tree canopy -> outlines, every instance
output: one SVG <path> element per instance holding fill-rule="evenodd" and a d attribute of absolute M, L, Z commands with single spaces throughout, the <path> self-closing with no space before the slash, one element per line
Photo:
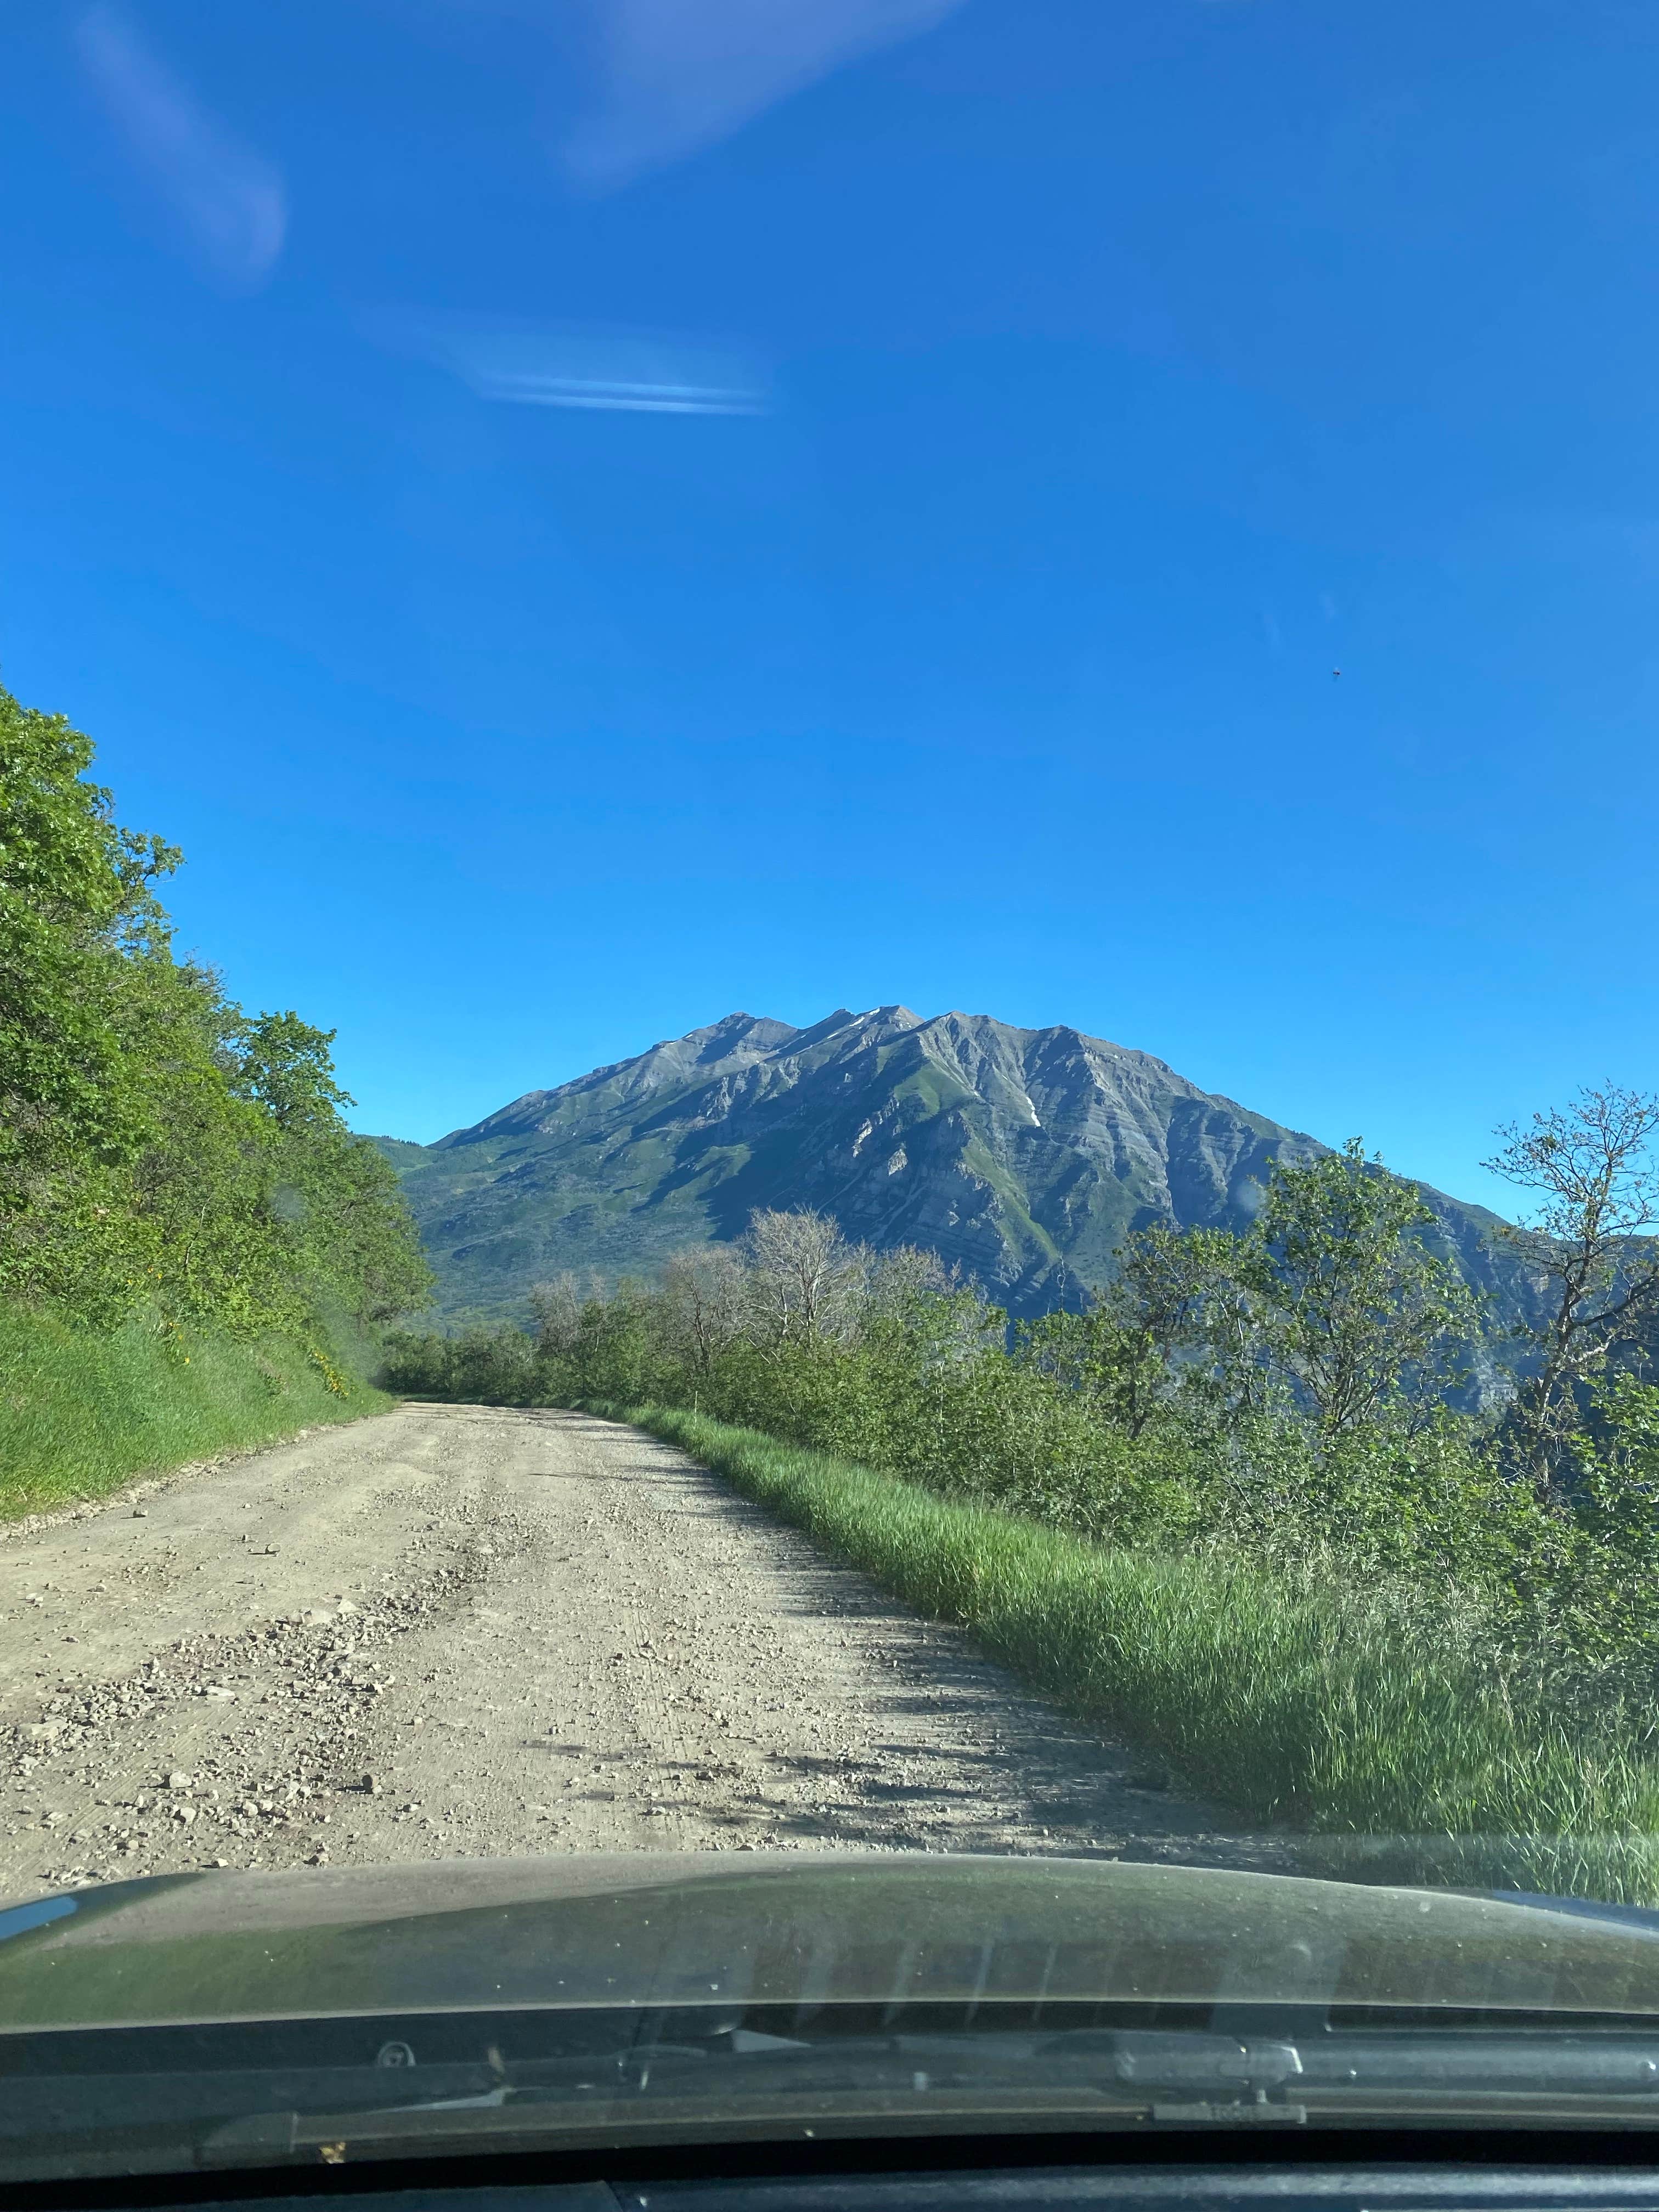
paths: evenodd
<path fill-rule="evenodd" d="M 180 863 L 176 848 L 117 823 L 112 793 L 89 779 L 93 744 L 63 718 L 28 708 L 0 689 L 0 1296 L 47 1303 L 86 1325 L 109 1327 L 143 1310 L 175 1334 L 190 1327 L 318 1339 L 329 1310 L 380 1322 L 425 1304 L 431 1280 L 391 1167 L 346 1125 L 326 1032 L 289 1011 L 245 1014 L 208 968 L 175 956 L 171 924 L 154 886 Z"/>

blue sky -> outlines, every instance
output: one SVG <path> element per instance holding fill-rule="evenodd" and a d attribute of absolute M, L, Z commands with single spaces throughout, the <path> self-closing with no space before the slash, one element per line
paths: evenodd
<path fill-rule="evenodd" d="M 1659 494 L 1659 18 L 1602 0 L 295 0 L 268 10 L 167 0 L 41 5 L 0 21 L 0 678 L 91 732 L 124 817 L 184 845 L 174 912 L 239 997 L 332 1024 L 362 1127 L 429 1139 L 506 1101 L 739 1007 L 797 1020 L 889 1001 L 1074 1025 L 1157 1052 L 1204 1085 L 1475 1197 L 1492 1125 L 1605 1076 L 1656 1086 L 1654 855 Z"/>

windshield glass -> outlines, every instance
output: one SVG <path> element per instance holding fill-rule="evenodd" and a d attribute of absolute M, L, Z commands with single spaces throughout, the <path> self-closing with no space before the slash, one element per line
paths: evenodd
<path fill-rule="evenodd" d="M 398 2108 L 472 2112 L 465 2136 L 690 2126 L 687 2083 L 719 2060 L 724 2124 L 970 2127 L 988 2112 L 1147 2125 L 1447 2112 L 1644 2112 L 1659 1896 L 1659 1081 L 1647 939 L 1655 815 L 1647 710 L 1653 22 L 1621 4 L 1315 8 L 1300 0 L 53 0 L 1 21 L 0 416 L 0 2073 L 73 2072 L 80 2101 L 0 2144 L 13 2174 L 225 2155 L 363 2145 L 424 2020 L 453 2070 Z"/>

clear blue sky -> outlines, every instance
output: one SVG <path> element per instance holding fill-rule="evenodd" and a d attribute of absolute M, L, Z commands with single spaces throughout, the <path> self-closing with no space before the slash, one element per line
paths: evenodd
<path fill-rule="evenodd" d="M 332 1024 L 362 1127 L 422 1138 L 737 1007 L 797 1020 L 888 1001 L 1075 1025 L 1157 1052 L 1196 1080 L 1332 1140 L 1360 1132 L 1397 1166 L 1476 1197 L 1491 1125 L 1601 1076 L 1657 1085 L 1654 927 L 1659 543 L 1659 19 L 1650 6 L 1582 0 L 154 0 L 65 9 L 40 0 L 0 20 L 0 677 L 91 732 L 125 817 L 185 847 L 173 908 L 239 997 Z"/>

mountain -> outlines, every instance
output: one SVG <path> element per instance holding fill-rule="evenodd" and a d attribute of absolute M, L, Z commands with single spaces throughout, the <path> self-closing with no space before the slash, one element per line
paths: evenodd
<path fill-rule="evenodd" d="M 1243 1229 L 1256 1209 L 1273 1159 L 1306 1158 L 1324 1149 L 1317 1141 L 1191 1084 L 1159 1060 L 1061 1026 L 1033 1031 L 958 1012 L 927 1019 L 900 1006 L 859 1014 L 840 1010 L 806 1029 L 742 1012 L 548 1091 L 534 1091 L 428 1147 L 377 1139 L 398 1170 L 440 1280 L 439 1305 L 447 1315 L 522 1314 L 530 1287 L 562 1271 L 647 1273 L 684 1245 L 738 1237 L 754 1208 L 815 1206 L 834 1215 L 848 1236 L 882 1247 L 913 1243 L 938 1251 L 1016 1314 L 1077 1304 L 1085 1286 L 1109 1276 L 1113 1250 L 1127 1232 L 1153 1221 Z M 1511 1300 L 1525 1292 L 1512 1262 L 1487 1246 L 1497 1217 L 1425 1188 L 1445 1248 L 1470 1276 Z"/>

